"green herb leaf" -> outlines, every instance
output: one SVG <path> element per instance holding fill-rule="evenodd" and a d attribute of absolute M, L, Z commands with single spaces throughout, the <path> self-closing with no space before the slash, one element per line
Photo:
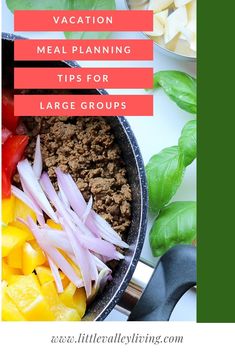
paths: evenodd
<path fill-rule="evenodd" d="M 20 10 L 81 10 L 116 10 L 116 5 L 115 0 L 47 0 L 43 1 L 29 0 L 7 0 L 7 6 L 13 13 L 15 9 Z M 109 37 L 110 33 L 108 32 L 65 32 L 65 37 L 68 39 L 104 39 Z"/>
<path fill-rule="evenodd" d="M 10 11 L 14 13 L 14 10 L 67 10 L 68 1 L 66 0 L 48 0 L 44 1 L 26 0 L 6 0 L 7 5 Z"/>
<path fill-rule="evenodd" d="M 196 202 L 186 201 L 179 201 L 170 204 L 162 209 L 160 213 L 158 218 L 156 219 L 150 232 L 150 244 L 152 251 L 153 255 L 156 257 L 163 255 L 166 251 L 172 247 L 177 244 L 191 244 L 196 237 Z"/>
<path fill-rule="evenodd" d="M 197 110 L 197 95 L 196 97 L 197 86 L 196 79 L 187 74 L 183 72 L 178 71 L 174 71 L 168 70 L 170 71 L 160 71 L 154 74 L 154 88 L 162 87 L 167 95 L 182 109 L 192 114 L 196 114 Z"/>
<path fill-rule="evenodd" d="M 69 9 L 84 10 L 115 10 L 116 8 L 115 0 L 80 0 L 76 1 L 69 1 L 73 7 Z M 68 39 L 106 39 L 110 36 L 110 32 L 65 32 L 65 37 Z"/>
<path fill-rule="evenodd" d="M 92 39 L 105 39 L 109 38 L 109 37 L 111 33 L 109 32 L 64 32 L 66 40 L 67 39 L 87 39 L 85 40 Z"/>
<path fill-rule="evenodd" d="M 170 147 L 163 150 L 158 154 L 153 156 L 150 160 L 146 167 L 146 171 L 148 184 L 149 198 L 150 210 L 155 213 L 159 212 L 161 208 L 167 204 L 176 192 L 182 181 L 183 176 L 185 168 L 184 167 L 183 159 L 180 154 L 178 146 L 173 146 L 175 147 Z"/>
<path fill-rule="evenodd" d="M 192 163 L 196 157 L 197 151 L 197 125 L 196 120 L 190 120 L 184 127 L 182 131 L 181 136 L 179 140 L 179 149 L 181 154 L 183 155 L 185 168 L 186 167 Z"/>

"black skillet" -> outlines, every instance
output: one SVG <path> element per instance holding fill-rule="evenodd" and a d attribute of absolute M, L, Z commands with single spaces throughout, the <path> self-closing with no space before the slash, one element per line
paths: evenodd
<path fill-rule="evenodd" d="M 111 125 L 117 141 L 122 151 L 123 158 L 126 164 L 130 186 L 133 191 L 132 212 L 132 222 L 126 240 L 130 246 L 125 255 L 125 260 L 121 261 L 115 270 L 112 281 L 106 286 L 104 290 L 89 307 L 83 321 L 104 320 L 117 303 L 123 302 L 124 295 L 139 260 L 146 233 L 148 200 L 146 179 L 144 166 L 141 154 L 135 137 L 128 123 L 124 117 L 107 117 L 108 120 Z M 154 321 L 168 321 L 175 306 L 183 294 L 190 288 L 196 284 L 196 252 L 194 246 L 180 245 L 167 252 L 160 260 L 149 282 L 140 299 L 133 309 L 128 320 L 133 321 L 139 320 Z M 17 37 L 11 34 L 3 33 L 2 38 L 2 69 L 3 87 L 7 87 L 13 89 L 14 75 L 13 67 L 79 67 L 76 62 L 62 62 L 57 61 L 45 62 L 14 62 L 14 41 Z M 79 90 L 71 92 L 75 94 L 108 94 L 103 90 Z M 32 89 L 31 94 L 35 93 Z"/>

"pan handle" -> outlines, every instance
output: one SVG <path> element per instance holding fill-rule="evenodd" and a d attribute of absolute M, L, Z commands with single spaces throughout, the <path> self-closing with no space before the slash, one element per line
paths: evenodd
<path fill-rule="evenodd" d="M 194 246 L 188 245 L 177 245 L 171 249 L 164 255 L 162 256 L 157 265 L 147 286 L 139 300 L 131 312 L 128 321 L 168 321 L 175 306 L 179 300 L 187 290 L 193 287 L 196 283 L 196 250 Z"/>

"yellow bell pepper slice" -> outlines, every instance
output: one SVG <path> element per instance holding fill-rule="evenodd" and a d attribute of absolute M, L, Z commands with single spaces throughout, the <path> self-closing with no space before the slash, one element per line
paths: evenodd
<path fill-rule="evenodd" d="M 15 199 L 15 203 L 14 216 L 14 220 L 18 219 L 16 218 L 21 218 L 25 220 L 27 220 L 27 217 L 30 216 L 35 222 L 36 220 L 36 213 L 29 207 L 23 202 L 20 199 L 16 198 Z"/>
<path fill-rule="evenodd" d="M 2 227 L 2 257 L 9 255 L 9 253 L 17 247 L 21 246 L 26 241 L 28 234 L 24 231 L 18 228 L 11 226 L 6 226 Z"/>
<path fill-rule="evenodd" d="M 86 296 L 84 288 L 76 288 L 76 287 L 73 283 L 69 283 L 69 285 L 65 288 L 64 292 L 59 295 L 60 299 L 66 306 L 76 309 L 78 313 L 81 318 L 84 316 L 86 309 Z"/>
<path fill-rule="evenodd" d="M 4 257 L 2 260 L 2 280 L 6 280 L 8 282 L 11 276 L 14 275 L 21 274 L 21 270 L 19 269 L 11 268 L 6 262 Z"/>
<path fill-rule="evenodd" d="M 7 257 L 7 262 L 9 266 L 13 268 L 20 269 L 22 268 L 22 248 L 21 246 L 12 250 Z"/>
<path fill-rule="evenodd" d="M 39 246 L 37 246 L 35 241 L 34 245 L 33 247 L 32 243 L 27 242 L 23 244 L 22 257 L 22 270 L 24 275 L 28 275 L 34 271 L 36 267 L 41 265 L 45 263 L 46 259 L 46 257 L 42 250 L 41 250 Z"/>
<path fill-rule="evenodd" d="M 25 321 L 25 319 L 21 312 L 19 311 L 17 307 L 14 303 L 10 298 L 6 292 L 7 285 L 8 284 L 3 282 L 2 289 L 2 320 L 5 321 Z"/>
<path fill-rule="evenodd" d="M 49 227 L 54 229 L 61 230 L 63 229 L 61 225 L 54 222 L 53 220 L 49 219 L 48 219 L 46 223 Z"/>
<path fill-rule="evenodd" d="M 80 321 L 81 319 L 80 315 L 78 313 L 75 309 L 67 307 L 61 302 L 56 289 L 54 282 L 47 282 L 42 285 L 41 288 L 43 294 L 49 304 L 50 308 L 53 313 L 55 317 L 56 321 Z"/>
<path fill-rule="evenodd" d="M 28 236 L 26 240 L 28 241 L 31 240 L 35 240 L 35 239 L 32 232 L 30 230 L 26 225 L 21 222 L 17 220 L 12 221 L 14 222 L 9 223 L 10 226 L 13 226 L 20 229 L 25 231 L 26 233 L 27 231 Z"/>
<path fill-rule="evenodd" d="M 9 284 L 7 288 L 6 287 L 6 292 L 10 298 L 12 300 L 23 315 L 28 321 L 52 321 L 56 318 L 51 311 L 48 303 L 44 297 L 41 291 L 39 283 L 35 274 L 31 274 L 27 276 L 18 276 L 14 283 Z"/>
<path fill-rule="evenodd" d="M 81 317 L 81 318 L 85 315 L 86 309 L 86 299 L 87 301 L 85 290 L 84 288 L 77 288 L 75 293 L 74 296 L 74 300 L 75 306 L 74 306 L 78 312 Z"/>
<path fill-rule="evenodd" d="M 2 222 L 6 225 L 14 220 L 14 215 L 15 203 L 16 199 L 13 194 L 11 197 L 6 199 L 3 199 L 2 202 Z"/>
<path fill-rule="evenodd" d="M 53 276 L 50 268 L 45 266 L 39 266 L 35 268 L 38 278 L 42 286 L 45 283 L 49 282 L 54 281 L 54 277 Z M 61 279 L 62 281 L 65 277 L 65 276 L 61 271 L 60 274 Z"/>

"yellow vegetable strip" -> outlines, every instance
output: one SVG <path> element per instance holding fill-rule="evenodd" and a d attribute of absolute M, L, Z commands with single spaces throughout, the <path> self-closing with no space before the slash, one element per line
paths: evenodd
<path fill-rule="evenodd" d="M 58 293 L 62 293 L 64 289 L 63 290 L 63 286 L 60 275 L 58 268 L 55 264 L 48 255 L 48 262 L 53 276 L 55 280 L 55 282 L 57 289 Z"/>
<path fill-rule="evenodd" d="M 72 267 L 68 262 L 57 249 L 52 248 L 48 243 L 43 235 L 42 231 L 39 229 L 32 219 L 32 218 L 28 217 L 28 223 L 29 227 L 33 233 L 38 243 L 43 250 L 55 263 L 64 273 L 70 280 L 75 285 L 79 288 L 83 286 L 83 282 L 81 280 L 76 274 Z"/>

